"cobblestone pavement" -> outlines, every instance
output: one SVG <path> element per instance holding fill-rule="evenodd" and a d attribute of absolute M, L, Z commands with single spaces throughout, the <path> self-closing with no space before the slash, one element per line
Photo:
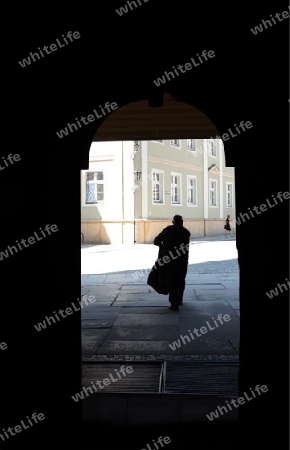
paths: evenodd
<path fill-rule="evenodd" d="M 189 265 L 188 269 L 188 273 L 201 273 L 206 274 L 206 273 L 210 274 L 219 273 L 237 273 L 239 272 L 239 268 L 237 259 L 233 259 L 231 260 L 221 261 L 215 262 L 217 261 L 211 261 L 203 263 L 198 263 L 190 265 Z"/>
<path fill-rule="evenodd" d="M 192 240 L 190 247 L 190 255 L 183 306 L 178 313 L 167 310 L 169 305 L 167 296 L 157 294 L 147 284 L 147 277 L 157 255 L 157 247 L 149 244 L 130 246 L 108 246 L 82 245 L 82 295 L 95 295 L 96 302 L 82 310 L 83 360 L 92 362 L 107 361 L 237 361 L 239 340 L 239 271 L 235 238 L 216 237 Z M 175 351 L 170 350 L 169 345 L 194 326 L 199 327 L 220 313 L 231 315 L 231 321 L 219 328 Z"/>

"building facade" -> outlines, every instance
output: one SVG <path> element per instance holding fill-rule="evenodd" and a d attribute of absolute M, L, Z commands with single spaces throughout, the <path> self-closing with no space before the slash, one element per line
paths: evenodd
<path fill-rule="evenodd" d="M 170 224 L 174 214 L 183 215 L 185 225 L 191 232 L 192 237 L 198 237 L 220 235 L 224 233 L 223 226 L 227 215 L 231 215 L 233 232 L 235 228 L 235 180 L 233 167 L 226 167 L 222 139 L 173 139 L 172 140 L 142 141 L 93 142 L 90 151 L 89 169 L 81 172 L 81 229 L 85 242 L 109 244 L 151 243 L 164 226 Z"/>

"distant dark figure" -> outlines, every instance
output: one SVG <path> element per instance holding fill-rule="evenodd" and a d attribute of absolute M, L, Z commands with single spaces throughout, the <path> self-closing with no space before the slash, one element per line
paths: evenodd
<path fill-rule="evenodd" d="M 226 221 L 224 226 L 225 232 L 225 238 L 228 235 L 232 236 L 231 231 L 230 219 L 230 215 L 227 215 Z"/>
<path fill-rule="evenodd" d="M 183 218 L 179 215 L 175 215 L 172 221 L 172 225 L 165 227 L 158 236 L 155 237 L 154 241 L 154 245 L 159 246 L 159 261 L 161 277 L 162 277 L 164 285 L 167 286 L 169 294 L 169 301 L 171 305 L 169 309 L 178 311 L 183 302 L 183 295 L 185 287 L 185 280 L 187 272 L 189 253 L 190 231 L 183 226 Z"/>

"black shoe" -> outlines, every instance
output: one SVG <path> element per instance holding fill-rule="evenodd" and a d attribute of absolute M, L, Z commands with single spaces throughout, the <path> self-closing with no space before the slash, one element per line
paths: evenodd
<path fill-rule="evenodd" d="M 179 311 L 179 307 L 177 306 L 172 306 L 172 304 L 169 308 L 169 310 Z"/>
<path fill-rule="evenodd" d="M 179 305 L 182 305 L 183 304 L 183 300 L 182 299 L 179 303 Z"/>

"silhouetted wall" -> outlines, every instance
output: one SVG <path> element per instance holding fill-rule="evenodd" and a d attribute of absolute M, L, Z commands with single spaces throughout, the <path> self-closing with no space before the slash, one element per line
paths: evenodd
<path fill-rule="evenodd" d="M 35 11 L 17 9 L 21 22 L 12 30 L 16 44 L 12 49 L 2 74 L 8 78 L 2 83 L 5 112 L 2 133 L 8 141 L 1 151 L 3 157 L 18 153 L 21 159 L 2 170 L 0 175 L 1 221 L 1 252 L 40 231 L 48 224 L 57 226 L 57 231 L 1 260 L 1 340 L 9 347 L 1 352 L 1 429 L 16 425 L 34 412 L 45 414 L 45 421 L 8 439 L 0 447 L 15 448 L 27 443 L 38 448 L 44 443 L 78 443 L 78 438 L 96 445 L 104 435 L 109 448 L 135 448 L 133 436 L 126 430 L 107 430 L 94 424 L 81 424 L 81 405 L 72 403 L 70 396 L 81 389 L 81 352 L 80 313 L 75 314 L 39 332 L 34 328 L 35 324 L 54 311 L 68 307 L 80 296 L 80 171 L 87 168 L 90 144 L 102 118 L 60 139 L 56 132 L 109 101 L 121 105 L 148 98 L 153 103 L 163 88 L 154 87 L 153 80 L 204 50 L 214 50 L 216 57 L 166 83 L 166 90 L 176 99 L 195 106 L 205 113 L 222 133 L 241 120 L 253 122 L 253 128 L 224 143 L 228 166 L 236 166 L 236 215 L 271 200 L 279 192 L 289 191 L 288 174 L 288 68 L 286 42 L 287 22 L 280 22 L 256 36 L 249 30 L 272 13 L 285 10 L 287 6 L 248 8 L 246 4 L 236 5 L 147 2 L 120 17 L 113 9 L 123 5 L 103 4 L 94 12 L 77 7 L 74 21 L 57 22 L 55 7 L 48 8 L 35 19 Z M 188 437 L 196 448 L 206 448 L 210 444 L 227 448 L 255 440 L 261 445 L 286 432 L 288 388 L 288 291 L 271 300 L 264 294 L 288 277 L 289 224 L 288 220 L 289 202 L 284 201 L 236 227 L 240 269 L 241 364 L 240 391 L 265 383 L 270 390 L 266 395 L 240 408 L 241 426 L 189 424 L 178 431 L 169 424 L 168 429 L 183 441 Z M 22 68 L 18 62 L 40 46 L 53 44 L 70 30 L 80 32 L 80 38 Z M 161 428 L 142 430 L 146 443 L 161 434 Z M 92 23 L 79 23 L 80 14 L 93 17 Z"/>

